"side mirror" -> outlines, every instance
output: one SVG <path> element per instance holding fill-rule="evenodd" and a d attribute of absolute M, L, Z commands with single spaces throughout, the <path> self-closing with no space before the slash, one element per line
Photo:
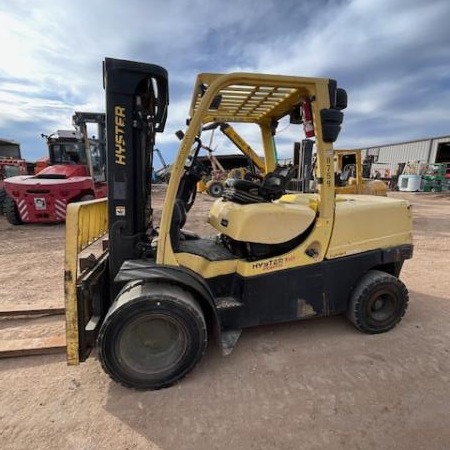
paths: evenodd
<path fill-rule="evenodd" d="M 329 108 L 331 109 L 322 109 L 320 112 L 322 128 L 322 133 L 324 142 L 332 143 L 336 141 L 340 131 L 344 116 L 342 112 L 337 109 Z"/>
<path fill-rule="evenodd" d="M 342 88 L 337 88 L 336 93 L 336 100 L 335 109 L 340 110 L 347 108 L 347 103 L 348 99 L 347 96 L 347 92 Z"/>
<path fill-rule="evenodd" d="M 182 130 L 179 130 L 175 132 L 175 134 L 180 141 L 183 140 L 185 134 L 184 133 Z"/>

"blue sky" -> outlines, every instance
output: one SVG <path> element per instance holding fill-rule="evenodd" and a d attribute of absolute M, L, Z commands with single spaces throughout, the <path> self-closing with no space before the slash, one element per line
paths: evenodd
<path fill-rule="evenodd" d="M 104 95 L 102 85 L 102 61 L 105 56 L 160 64 L 169 70 L 170 102 L 166 131 L 157 142 L 169 162 L 173 160 L 178 144 L 174 131 L 184 127 L 195 77 L 198 72 L 249 71 L 334 78 L 348 91 L 349 105 L 337 146 L 343 148 L 361 147 L 450 134 L 450 2 L 446 0 L 329 0 L 310 1 L 292 0 L 244 0 L 234 1 L 212 0 L 131 0 L 123 1 L 11 0 L 0 5 L 0 58 L 0 137 L 20 141 L 23 156 L 32 161 L 47 154 L 41 134 L 71 128 L 71 117 L 74 111 L 104 111 Z M 219 139 L 215 143 L 219 151 L 227 151 L 227 144 Z M 280 148 L 281 156 L 289 157 L 291 149 Z"/>

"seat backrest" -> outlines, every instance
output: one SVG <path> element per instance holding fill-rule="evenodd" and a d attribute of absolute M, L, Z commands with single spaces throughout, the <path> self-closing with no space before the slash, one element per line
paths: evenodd
<path fill-rule="evenodd" d="M 340 178 L 341 182 L 346 183 L 351 175 L 353 171 L 351 165 L 347 165 L 344 169 L 340 176 Z"/>
<path fill-rule="evenodd" d="M 181 228 L 185 225 L 187 215 L 186 210 L 185 204 L 182 200 L 178 198 L 175 202 L 174 207 L 170 229 L 170 235 L 172 247 L 174 251 L 178 251 L 180 242 L 181 234 Z"/>
<path fill-rule="evenodd" d="M 288 184 L 295 174 L 298 166 L 292 165 L 294 166 L 289 166 L 277 167 L 274 171 L 267 174 L 260 188 L 260 194 L 265 200 L 270 201 L 275 200 L 281 197 L 285 192 Z"/>
<path fill-rule="evenodd" d="M 237 203 L 244 204 L 261 203 L 268 202 L 279 199 L 285 192 L 288 184 L 296 172 L 298 166 L 285 166 L 281 167 L 277 167 L 274 171 L 267 174 L 262 183 L 258 183 L 246 180 L 230 179 L 227 180 L 223 196 L 226 199 Z"/>

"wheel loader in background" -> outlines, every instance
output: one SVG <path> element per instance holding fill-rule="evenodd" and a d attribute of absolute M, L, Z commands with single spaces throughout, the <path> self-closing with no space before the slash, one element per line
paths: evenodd
<path fill-rule="evenodd" d="M 206 154 L 212 170 L 208 170 L 206 175 L 198 182 L 197 187 L 198 192 L 205 192 L 214 197 L 222 197 L 228 178 L 239 179 L 261 179 L 265 172 L 265 166 L 263 161 L 251 147 L 237 132 L 230 124 L 216 122 L 203 127 L 202 131 L 212 131 L 209 146 L 202 145 L 202 149 L 206 150 Z M 214 154 L 211 148 L 215 129 L 219 129 L 247 158 L 248 162 L 248 167 L 235 167 L 230 170 L 225 170 L 219 160 Z"/>
<path fill-rule="evenodd" d="M 69 365 L 85 361 L 95 346 L 104 370 L 118 383 L 137 389 L 158 389 L 172 385 L 192 370 L 204 354 L 209 339 L 214 335 L 224 354 L 231 352 L 243 329 L 255 326 L 345 313 L 358 330 L 372 334 L 389 331 L 403 318 L 408 302 L 408 291 L 399 278 L 403 262 L 412 256 L 412 212 L 409 203 L 403 200 L 376 196 L 335 194 L 333 144 L 339 135 L 348 94 L 332 79 L 245 73 L 199 74 L 195 82 L 187 128 L 173 166 L 159 226 L 153 223 L 149 163 L 157 134 L 163 132 L 168 108 L 168 77 L 164 68 L 154 65 L 107 58 L 104 63 L 109 198 L 105 200 L 69 204 L 67 213 L 65 272 L 67 353 Z M 198 157 L 202 147 L 201 130 L 207 123 L 224 122 L 254 123 L 260 130 L 267 175 L 262 183 L 236 179 L 222 198 L 214 202 L 206 219 L 218 235 L 214 238 L 202 237 L 183 228 L 195 199 L 196 186 L 203 173 Z M 285 116 L 305 116 L 296 129 L 316 136 L 318 193 L 285 194 L 285 188 L 293 172 L 290 167 L 276 167 L 277 122 Z M 80 253 L 108 232 L 107 250 L 97 258 L 80 259 Z"/>
<path fill-rule="evenodd" d="M 74 130 L 59 130 L 50 136 L 46 136 L 49 153 L 49 165 L 33 175 L 22 175 L 8 178 L 4 183 L 7 196 L 4 203 L 5 214 L 9 222 L 14 225 L 19 225 L 25 223 L 55 223 L 65 221 L 67 203 L 105 197 L 107 193 L 107 187 L 105 169 L 105 115 L 101 113 L 75 112 L 73 119 Z M 88 122 L 97 125 L 97 137 L 89 138 L 87 128 Z"/>
<path fill-rule="evenodd" d="M 153 182 L 158 184 L 159 183 L 166 183 L 169 181 L 170 177 L 171 165 L 166 162 L 163 156 L 161 151 L 157 148 L 155 148 L 153 152 L 157 154 L 160 161 L 162 165 L 162 167 L 157 170 L 153 170 L 152 177 L 153 175 Z"/>

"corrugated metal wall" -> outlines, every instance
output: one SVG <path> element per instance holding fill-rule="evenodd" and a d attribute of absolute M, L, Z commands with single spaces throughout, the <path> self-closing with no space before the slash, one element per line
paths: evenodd
<path fill-rule="evenodd" d="M 375 155 L 376 162 L 372 167 L 372 171 L 379 170 L 383 175 L 387 168 L 391 174 L 396 174 L 398 163 L 402 163 L 416 161 L 435 162 L 438 144 L 442 142 L 450 142 L 450 136 L 443 137 L 393 144 L 363 149 L 363 158 L 367 155 Z"/>

